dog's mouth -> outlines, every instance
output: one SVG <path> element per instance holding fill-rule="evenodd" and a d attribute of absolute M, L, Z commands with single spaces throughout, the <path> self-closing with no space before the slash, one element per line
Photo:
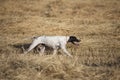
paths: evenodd
<path fill-rule="evenodd" d="M 79 46 L 79 42 L 72 42 L 74 45 Z"/>

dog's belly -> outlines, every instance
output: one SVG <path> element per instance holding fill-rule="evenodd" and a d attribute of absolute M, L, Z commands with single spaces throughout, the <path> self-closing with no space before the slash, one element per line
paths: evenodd
<path fill-rule="evenodd" d="M 61 44 L 57 43 L 50 41 L 52 42 L 47 42 L 43 43 L 44 45 L 50 47 L 54 49 L 60 47 L 60 45 Z"/>
<path fill-rule="evenodd" d="M 42 43 L 46 46 L 50 47 L 54 49 L 56 48 L 60 48 L 61 47 L 61 43 L 64 43 L 64 37 L 44 37 L 41 39 L 41 43 Z"/>

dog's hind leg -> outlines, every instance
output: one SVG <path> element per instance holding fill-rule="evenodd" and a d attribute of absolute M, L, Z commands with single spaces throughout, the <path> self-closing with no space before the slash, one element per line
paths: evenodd
<path fill-rule="evenodd" d="M 43 55 L 45 50 L 45 46 L 43 45 L 39 45 L 38 48 L 40 49 L 39 54 L 42 54 Z"/>
<path fill-rule="evenodd" d="M 40 53 L 38 54 L 43 55 L 45 50 L 45 46 L 42 44 L 38 44 L 34 49 L 35 54 L 36 53 Z"/>
<path fill-rule="evenodd" d="M 56 55 L 57 51 L 57 49 L 54 49 L 53 54 L 54 55 Z"/>
<path fill-rule="evenodd" d="M 30 46 L 27 51 L 23 52 L 26 54 L 34 48 L 39 44 L 39 41 L 35 39 Z"/>
<path fill-rule="evenodd" d="M 24 54 L 25 50 L 25 49 L 23 45 L 22 45 L 21 49 L 22 47 L 22 51 Z"/>

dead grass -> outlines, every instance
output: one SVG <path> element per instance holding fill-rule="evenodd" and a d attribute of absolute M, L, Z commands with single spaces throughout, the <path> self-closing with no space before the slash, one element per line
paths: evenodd
<path fill-rule="evenodd" d="M 1 4 L 0 11 L 0 80 L 120 80 L 120 23 L 120 5 L 119 7 L 120 1 L 118 0 L 93 0 L 95 1 L 89 0 L 34 0 L 0 0 L 0 6 Z M 75 57 L 70 58 L 61 54 L 61 53 L 53 57 L 52 54 L 41 56 L 38 54 L 36 54 L 31 51 L 29 54 L 25 55 L 22 53 L 21 48 L 22 45 L 31 43 L 31 36 L 39 36 L 42 35 L 74 35 L 78 37 L 82 40 L 79 47 L 69 44 L 67 46 L 68 51 Z M 46 53 L 52 53 L 51 51 Z"/>

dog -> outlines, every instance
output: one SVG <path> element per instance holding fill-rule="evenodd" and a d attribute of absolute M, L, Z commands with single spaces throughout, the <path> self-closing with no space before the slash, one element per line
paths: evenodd
<path fill-rule="evenodd" d="M 78 46 L 80 41 L 82 41 L 76 38 L 78 37 L 72 36 L 38 36 L 40 37 L 35 37 L 33 41 L 27 51 L 24 51 L 25 55 L 26 54 L 37 46 L 38 46 L 38 48 L 40 49 L 40 53 L 43 54 L 45 50 L 45 46 L 47 46 L 53 48 L 53 55 L 55 55 L 56 54 L 58 49 L 62 49 L 65 54 L 71 57 L 73 56 L 66 50 L 66 45 L 67 43 L 71 43 Z M 41 45 L 39 46 L 37 45 Z"/>

